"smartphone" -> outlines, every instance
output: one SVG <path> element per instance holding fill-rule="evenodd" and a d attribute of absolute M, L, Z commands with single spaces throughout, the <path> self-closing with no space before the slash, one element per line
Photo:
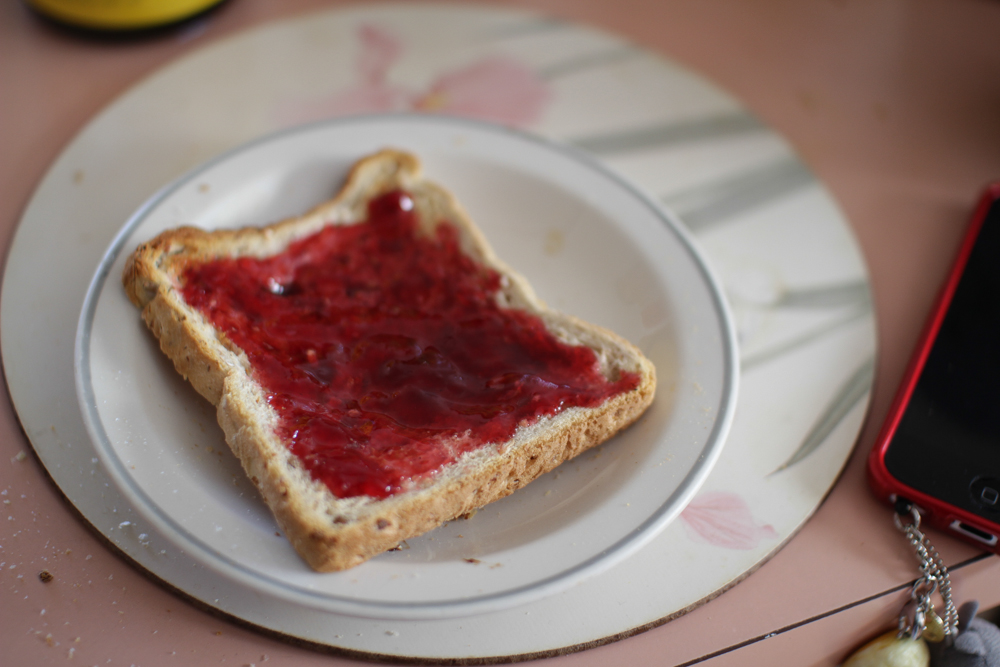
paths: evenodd
<path fill-rule="evenodd" d="M 869 458 L 869 478 L 876 493 L 888 502 L 909 501 L 920 510 L 923 520 L 1000 554 L 1000 182 L 988 187 L 974 213 L 952 269 L 933 308 L 899 390 Z"/>

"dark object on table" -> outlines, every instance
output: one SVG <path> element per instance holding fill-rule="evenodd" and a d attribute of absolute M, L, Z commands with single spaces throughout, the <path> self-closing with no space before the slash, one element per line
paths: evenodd
<path fill-rule="evenodd" d="M 1000 628 L 986 620 L 976 617 L 978 602 L 973 601 L 963 604 L 959 609 L 959 633 L 954 642 L 947 646 L 943 642 L 929 645 L 932 667 L 1000 667 Z"/>

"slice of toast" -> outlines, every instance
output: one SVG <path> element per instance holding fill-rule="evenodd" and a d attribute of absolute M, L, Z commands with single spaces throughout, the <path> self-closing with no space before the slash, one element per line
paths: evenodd
<path fill-rule="evenodd" d="M 124 288 L 178 371 L 217 408 L 217 416 L 228 443 L 298 553 L 318 572 L 350 568 L 411 538 L 505 496 L 585 450 L 599 444 L 636 420 L 653 400 L 656 382 L 654 366 L 634 346 L 611 332 L 550 309 L 540 302 L 526 280 L 502 263 L 450 193 L 423 178 L 418 158 L 403 152 L 385 150 L 356 162 L 338 196 L 303 216 L 264 227 L 209 232 L 187 227 L 169 231 L 138 247 L 127 262 L 123 275 Z M 323 475 L 293 452 L 292 429 L 274 406 L 275 391 L 262 385 L 251 356 L 233 340 L 238 332 L 224 330 L 184 296 L 191 271 L 218 261 L 268 261 L 294 247 L 307 246 L 328 226 L 367 225 L 369 203 L 395 191 L 405 193 L 416 216 L 417 236 L 435 239 L 442 224 L 453 229 L 458 251 L 485 275 L 494 276 L 494 290 L 486 296 L 498 311 L 540 320 L 545 331 L 564 345 L 589 348 L 603 381 L 620 389 L 589 407 L 561 407 L 519 422 L 505 441 L 468 444 L 445 463 L 401 481 L 385 493 L 346 495 L 323 481 Z M 468 432 L 448 437 L 468 440 Z"/>

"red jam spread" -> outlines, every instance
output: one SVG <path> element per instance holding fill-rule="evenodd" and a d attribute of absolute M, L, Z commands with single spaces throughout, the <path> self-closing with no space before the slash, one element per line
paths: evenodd
<path fill-rule="evenodd" d="M 477 447 L 508 440 L 518 426 L 573 406 L 592 406 L 638 385 L 638 375 L 626 373 L 612 383 L 602 376 L 592 349 L 559 343 L 536 316 L 498 306 L 495 299 L 502 277 L 462 253 L 455 227 L 439 223 L 433 236 L 420 232 L 411 198 L 397 190 L 370 202 L 367 222 L 329 226 L 273 257 L 224 259 L 189 267 L 183 277 L 183 297 L 247 354 L 255 376 L 279 416 L 279 432 L 310 472 L 338 497 L 388 497 Z"/>

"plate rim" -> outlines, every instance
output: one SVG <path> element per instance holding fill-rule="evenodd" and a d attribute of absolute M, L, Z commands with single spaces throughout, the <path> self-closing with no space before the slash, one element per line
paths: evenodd
<path fill-rule="evenodd" d="M 733 421 L 737 404 L 739 380 L 738 347 L 734 321 L 719 280 L 689 233 L 672 212 L 608 166 L 579 149 L 535 134 L 480 120 L 440 114 L 388 113 L 337 117 L 273 131 L 229 149 L 188 170 L 156 191 L 132 213 L 111 239 L 86 289 L 74 339 L 74 386 L 85 428 L 115 487 L 128 499 L 134 510 L 176 545 L 183 545 L 191 560 L 249 589 L 324 611 L 376 619 L 436 620 L 503 610 L 553 595 L 620 562 L 655 538 L 684 508 L 703 484 L 721 453 Z M 90 338 L 99 299 L 112 269 L 133 232 L 164 201 L 205 172 L 243 153 L 302 134 L 324 131 L 332 127 L 375 123 L 411 123 L 462 127 L 530 143 L 578 163 L 618 186 L 651 212 L 677 240 L 697 270 L 711 297 L 712 308 L 721 336 L 723 380 L 718 414 L 698 458 L 674 492 L 632 531 L 607 548 L 572 567 L 535 582 L 480 596 L 448 599 L 434 602 L 373 602 L 321 593 L 263 575 L 208 545 L 164 514 L 133 478 L 111 444 L 98 413 L 91 380 Z"/>

